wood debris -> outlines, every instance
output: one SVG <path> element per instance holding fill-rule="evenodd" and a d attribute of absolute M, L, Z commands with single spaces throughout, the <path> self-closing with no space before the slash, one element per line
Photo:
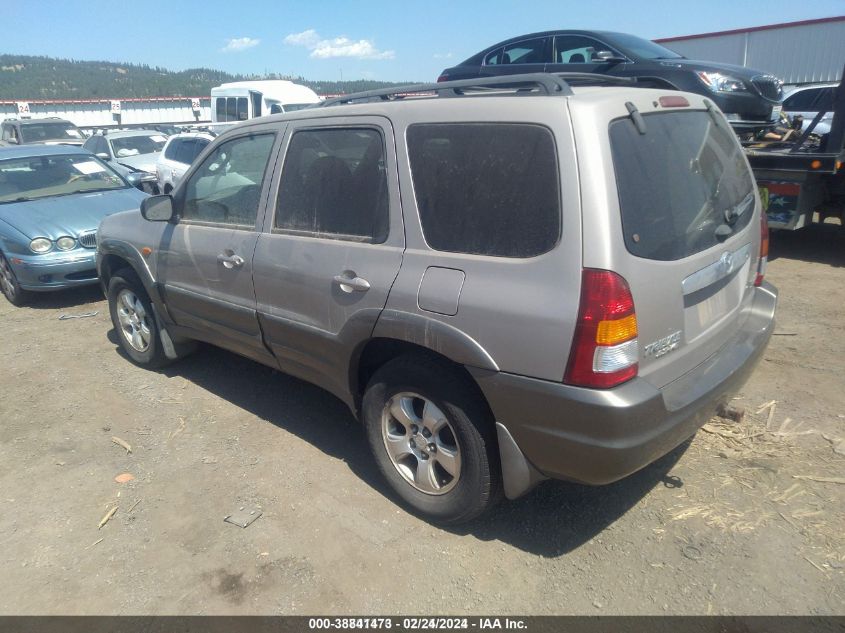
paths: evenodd
<path fill-rule="evenodd" d="M 126 450 L 127 454 L 131 454 L 132 450 L 131 445 L 124 440 L 116 436 L 111 437 L 112 442 L 120 446 Z"/>
<path fill-rule="evenodd" d="M 762 405 L 756 410 L 755 415 L 759 415 L 764 411 L 769 408 L 775 405 L 777 402 L 776 400 L 772 400 Z"/>
<path fill-rule="evenodd" d="M 792 477 L 796 479 L 813 481 L 817 482 L 830 483 L 845 484 L 845 478 L 839 477 L 832 477 L 809 475 L 793 475 Z"/>
<path fill-rule="evenodd" d="M 109 510 L 105 516 L 101 520 L 98 525 L 98 530 L 105 526 L 118 510 L 118 506 L 114 506 L 111 510 Z"/>

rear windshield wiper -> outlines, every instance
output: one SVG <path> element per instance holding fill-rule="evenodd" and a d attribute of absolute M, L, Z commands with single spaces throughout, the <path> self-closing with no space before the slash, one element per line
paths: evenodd
<path fill-rule="evenodd" d="M 754 199 L 754 193 L 750 192 L 739 203 L 734 206 L 729 208 L 724 211 L 725 219 L 728 224 L 733 225 L 739 217 L 753 205 Z"/>
<path fill-rule="evenodd" d="M 751 192 L 733 207 L 728 208 L 724 210 L 725 223 L 720 224 L 715 230 L 715 235 L 719 240 L 724 239 L 731 235 L 733 231 L 733 226 L 736 222 L 749 208 L 753 206 L 754 198 L 753 192 Z"/>

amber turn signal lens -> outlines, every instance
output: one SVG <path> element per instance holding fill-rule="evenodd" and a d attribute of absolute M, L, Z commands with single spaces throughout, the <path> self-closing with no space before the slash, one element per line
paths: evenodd
<path fill-rule="evenodd" d="M 613 320 L 602 320 L 598 325 L 596 336 L 596 343 L 600 345 L 614 345 L 631 339 L 637 337 L 637 323 L 635 314 L 632 314 L 621 319 Z"/>

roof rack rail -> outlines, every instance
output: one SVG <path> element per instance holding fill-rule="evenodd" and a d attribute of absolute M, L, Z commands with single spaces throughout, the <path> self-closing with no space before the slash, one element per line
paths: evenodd
<path fill-rule="evenodd" d="M 438 97 L 451 97 L 464 96 L 469 93 L 482 94 L 511 89 L 514 96 L 535 95 L 539 92 L 548 96 L 569 96 L 573 94 L 569 83 L 616 84 L 636 84 L 637 78 L 616 77 L 582 72 L 565 72 L 561 73 L 530 73 L 458 80 L 435 83 L 417 84 L 353 93 L 332 98 L 317 104 L 316 108 L 347 104 L 357 101 L 379 99 L 385 101 L 401 100 L 414 94 L 431 93 Z"/>
<path fill-rule="evenodd" d="M 572 92 L 568 84 L 554 74 L 544 73 L 521 74 L 459 80 L 435 83 L 417 84 L 367 91 L 331 98 L 317 105 L 323 107 L 350 103 L 354 101 L 380 99 L 384 101 L 399 100 L 416 93 L 433 93 L 439 97 L 451 97 L 462 96 L 471 91 L 491 92 L 497 89 L 502 90 L 513 89 L 515 95 L 533 94 L 536 89 L 547 95 L 570 96 Z"/>

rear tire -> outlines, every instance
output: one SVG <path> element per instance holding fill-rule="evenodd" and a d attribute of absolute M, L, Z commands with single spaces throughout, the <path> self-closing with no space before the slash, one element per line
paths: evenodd
<path fill-rule="evenodd" d="M 19 307 L 26 305 L 32 298 L 32 293 L 21 288 L 11 266 L 2 253 L 0 253 L 0 291 L 12 305 Z"/>
<path fill-rule="evenodd" d="M 126 268 L 116 272 L 109 281 L 108 290 L 108 301 L 111 318 L 120 345 L 123 350 L 135 364 L 150 369 L 162 367 L 171 362 L 164 353 L 158 327 L 149 297 L 136 273 L 132 269 Z"/>
<path fill-rule="evenodd" d="M 474 519 L 497 503 L 501 497 L 501 474 L 493 421 L 487 405 L 468 378 L 446 362 L 422 355 L 410 355 L 392 360 L 377 370 L 367 386 L 362 403 L 362 415 L 372 453 L 382 473 L 393 489 L 412 510 L 428 519 L 441 524 L 460 524 Z"/>

